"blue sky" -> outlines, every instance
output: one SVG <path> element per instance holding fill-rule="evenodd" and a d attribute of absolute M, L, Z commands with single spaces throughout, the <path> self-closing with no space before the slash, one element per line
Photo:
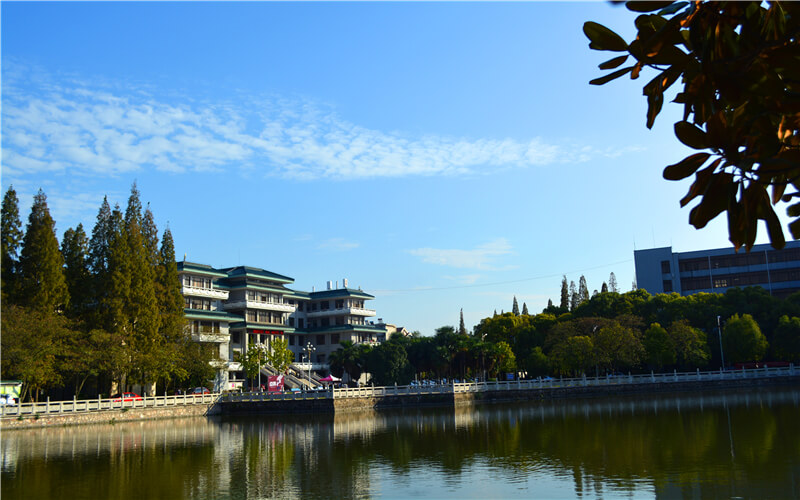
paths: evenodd
<path fill-rule="evenodd" d="M 372 305 L 384 320 L 430 335 L 439 325 L 456 324 L 462 307 L 468 328 L 495 310 L 510 310 L 513 296 L 535 313 L 558 298 L 562 274 L 577 282 L 584 274 L 592 291 L 614 272 L 622 289 L 629 290 L 634 276 L 633 249 L 672 245 L 676 252 L 729 245 L 723 216 L 699 232 L 688 224 L 689 209 L 677 204 L 691 183 L 663 181 L 662 168 L 688 154 L 671 133 L 681 109 L 667 106 L 651 131 L 645 129 L 645 102 L 640 89 L 649 78 L 619 81 L 600 87 L 588 85 L 608 53 L 591 51 L 581 29 L 584 21 L 595 20 L 631 38 L 634 14 L 606 3 L 16 3 L 2 2 L 2 185 L 16 188 L 25 217 L 37 189 L 44 189 L 59 233 L 82 222 L 90 232 L 104 194 L 124 207 L 134 180 L 153 211 L 161 231 L 169 224 L 175 239 L 177 257 L 214 266 L 251 265 L 294 277 L 297 290 L 323 289 L 327 280 L 343 280 L 377 296 Z"/>

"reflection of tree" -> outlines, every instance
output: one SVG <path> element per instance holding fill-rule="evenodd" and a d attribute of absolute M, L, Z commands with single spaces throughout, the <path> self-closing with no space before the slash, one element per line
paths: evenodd
<path fill-rule="evenodd" d="M 489 468 L 493 484 L 509 484 L 511 479 L 546 474 L 573 478 L 576 494 L 601 496 L 655 488 L 656 496 L 707 498 L 739 496 L 774 498 L 792 496 L 790 477 L 797 481 L 797 458 L 800 454 L 800 428 L 797 424 L 797 390 L 737 394 L 622 398 L 582 401 L 577 400 L 518 405 L 492 405 L 446 409 L 408 409 L 396 411 L 320 416 L 243 417 L 215 420 L 193 419 L 100 426 L 4 432 L 0 447 L 3 458 L 2 498 L 56 498 L 68 487 L 70 498 L 347 498 L 372 496 L 387 484 L 376 479 L 376 469 L 391 473 L 392 481 L 413 485 L 420 472 L 449 484 L 470 483 L 475 467 Z"/>

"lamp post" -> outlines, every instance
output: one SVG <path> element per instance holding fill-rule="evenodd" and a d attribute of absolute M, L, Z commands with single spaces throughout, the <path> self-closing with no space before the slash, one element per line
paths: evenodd
<path fill-rule="evenodd" d="M 724 355 L 722 343 L 721 318 L 718 314 L 717 319 L 719 335 L 720 352 L 721 356 L 721 364 L 722 364 L 721 368 L 724 372 L 724 365 L 725 367 L 724 359 Z"/>
<path fill-rule="evenodd" d="M 309 388 L 311 385 L 311 381 L 310 374 L 312 367 L 311 357 L 311 353 L 316 350 L 315 346 L 309 341 L 306 346 L 305 349 L 307 351 L 307 355 L 309 364 L 308 371 L 308 382 Z"/>

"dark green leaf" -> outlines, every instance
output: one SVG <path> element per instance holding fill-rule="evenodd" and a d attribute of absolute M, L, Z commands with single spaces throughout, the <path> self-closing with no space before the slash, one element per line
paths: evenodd
<path fill-rule="evenodd" d="M 790 223 L 788 226 L 793 238 L 796 239 L 800 239 L 800 219 L 799 219 Z"/>
<path fill-rule="evenodd" d="M 787 209 L 787 215 L 791 217 L 800 217 L 800 202 L 794 204 L 789 206 Z"/>
<path fill-rule="evenodd" d="M 727 209 L 729 200 L 736 195 L 736 186 L 733 182 L 733 176 L 729 174 L 716 174 L 712 180 L 703 196 L 702 202 L 690 212 L 690 223 L 698 229 L 705 227 L 708 222 Z"/>
<path fill-rule="evenodd" d="M 584 23 L 583 30 L 585 34 L 591 41 L 590 46 L 593 50 L 624 51 L 628 50 L 628 45 L 623 38 L 611 30 L 597 23 L 589 21 Z"/>
<path fill-rule="evenodd" d="M 681 199 L 680 204 L 681 208 L 685 206 L 696 197 L 705 192 L 710 181 L 712 180 L 715 168 L 720 163 L 721 159 L 717 159 L 707 167 L 697 172 L 695 181 L 690 188 L 689 192 Z"/>
<path fill-rule="evenodd" d="M 618 67 L 626 61 L 629 56 L 624 54 L 623 56 L 619 56 L 609 60 L 599 65 L 599 68 L 604 70 L 613 69 Z"/>
<path fill-rule="evenodd" d="M 663 176 L 666 180 L 671 180 L 675 181 L 683 179 L 695 173 L 710 156 L 710 153 L 697 153 L 686 158 L 677 164 L 669 165 L 664 169 Z"/>
<path fill-rule="evenodd" d="M 686 121 L 675 122 L 674 128 L 676 137 L 684 144 L 694 149 L 705 149 L 709 147 L 706 133 L 701 129 Z"/>
<path fill-rule="evenodd" d="M 590 81 L 589 83 L 593 85 L 602 85 L 608 82 L 628 73 L 632 70 L 634 66 L 629 66 L 629 67 L 621 69 L 609 74 L 599 78 Z"/>

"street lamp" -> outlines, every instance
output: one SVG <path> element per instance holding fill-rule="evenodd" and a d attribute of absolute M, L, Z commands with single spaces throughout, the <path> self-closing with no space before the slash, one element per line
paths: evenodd
<path fill-rule="evenodd" d="M 307 355 L 309 364 L 308 371 L 308 382 L 309 388 L 311 385 L 311 379 L 310 374 L 312 367 L 311 357 L 311 353 L 316 350 L 315 346 L 309 341 L 305 347 L 306 352 L 307 350 Z"/>
<path fill-rule="evenodd" d="M 718 314 L 717 319 L 719 335 L 719 342 L 720 346 L 721 362 L 722 364 L 721 368 L 724 372 L 725 363 L 724 362 L 724 356 L 722 344 L 722 337 L 721 324 L 720 320 L 721 318 Z"/>

